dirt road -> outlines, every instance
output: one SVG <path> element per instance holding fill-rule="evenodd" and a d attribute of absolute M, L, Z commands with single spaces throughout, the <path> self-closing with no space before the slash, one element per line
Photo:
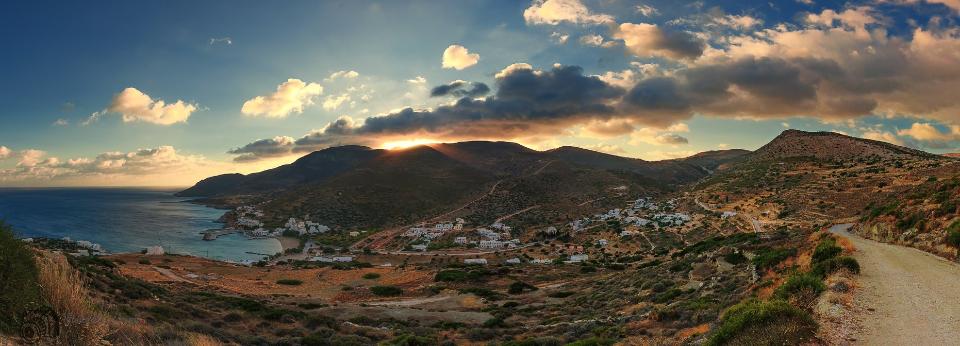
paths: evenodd
<path fill-rule="evenodd" d="M 856 338 L 856 344 L 875 345 L 956 345 L 960 340 L 960 265 L 916 249 L 876 242 L 848 233 L 849 224 L 833 226 L 829 231 L 849 238 L 857 249 L 855 257 L 861 265 L 860 288 L 856 302 L 863 312 L 862 320 L 863 330 Z"/>

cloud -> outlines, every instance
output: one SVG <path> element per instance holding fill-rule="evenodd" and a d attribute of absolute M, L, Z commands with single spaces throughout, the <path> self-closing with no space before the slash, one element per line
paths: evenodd
<path fill-rule="evenodd" d="M 556 43 L 561 44 L 561 45 L 566 43 L 567 42 L 569 38 L 569 34 L 565 34 L 558 32 L 552 32 L 550 36 Z"/>
<path fill-rule="evenodd" d="M 240 155 L 235 157 L 233 161 L 240 162 L 253 161 L 268 157 L 277 157 L 289 155 L 294 147 L 294 138 L 286 136 L 278 136 L 271 138 L 258 140 L 238 148 L 235 148 L 228 151 L 229 154 Z"/>
<path fill-rule="evenodd" d="M 626 47 L 629 52 L 639 57 L 660 57 L 672 59 L 694 59 L 703 54 L 706 44 L 702 39 L 692 34 L 682 31 L 664 31 L 655 24 L 640 23 L 642 24 L 622 23 L 614 30 L 613 37 L 624 41 Z"/>
<path fill-rule="evenodd" d="M 329 82 L 334 81 L 340 79 L 355 79 L 359 77 L 359 73 L 355 71 L 351 70 L 342 70 L 333 73 L 327 78 L 324 80 Z"/>
<path fill-rule="evenodd" d="M 485 83 L 475 82 L 472 83 L 460 80 L 456 80 L 447 84 L 434 87 L 430 92 L 430 97 L 451 96 L 459 98 L 466 97 L 476 97 L 483 96 L 490 92 L 490 89 Z"/>
<path fill-rule="evenodd" d="M 947 126 L 946 130 L 942 131 L 930 123 L 922 123 L 918 122 L 912 124 L 910 128 L 897 130 L 897 135 L 902 136 L 909 137 L 922 143 L 915 143 L 915 148 L 921 145 L 927 147 L 941 149 L 953 146 L 958 141 L 960 141 L 960 125 L 953 125 Z"/>
<path fill-rule="evenodd" d="M 252 99 L 245 101 L 241 109 L 241 113 L 251 116 L 264 116 L 270 118 L 282 118 L 292 113 L 302 113 L 304 107 L 314 103 L 314 98 L 323 92 L 323 87 L 316 83 L 306 83 L 299 79 L 290 78 L 285 82 L 278 85 L 275 92 L 271 94 L 262 96 L 257 96 Z"/>
<path fill-rule="evenodd" d="M 635 11 L 640 14 L 646 17 L 649 17 L 654 16 L 659 14 L 659 10 L 649 5 L 642 4 L 640 5 L 636 5 L 635 7 Z"/>
<path fill-rule="evenodd" d="M 110 113 L 120 113 L 123 122 L 132 122 L 141 121 L 161 125 L 169 125 L 186 122 L 193 112 L 198 109 L 197 105 L 184 102 L 180 100 L 168 105 L 164 100 L 154 100 L 149 96 L 135 88 L 129 87 L 115 95 L 110 105 L 105 109 L 92 114 L 81 124 L 85 126 L 97 121 L 104 115 Z"/>
<path fill-rule="evenodd" d="M 861 134 L 862 138 L 880 141 L 887 142 L 892 144 L 904 146 L 905 145 L 904 141 L 899 138 L 893 133 L 876 129 L 869 129 Z"/>
<path fill-rule="evenodd" d="M 534 0 L 530 7 L 524 11 L 523 16 L 527 24 L 556 25 L 565 22 L 575 24 L 592 25 L 613 23 L 614 19 L 612 16 L 604 14 L 594 14 L 584 5 L 578 0 Z"/>
<path fill-rule="evenodd" d="M 713 23 L 722 26 L 740 30 L 746 30 L 763 24 L 763 20 L 747 15 L 724 15 L 713 18 Z"/>
<path fill-rule="evenodd" d="M 53 126 L 65 126 L 69 125 L 69 121 L 67 119 L 59 118 L 50 125 Z"/>
<path fill-rule="evenodd" d="M 221 44 L 232 45 L 233 43 L 232 38 L 228 37 L 223 37 L 221 38 L 210 38 L 209 43 L 209 45 Z"/>
<path fill-rule="evenodd" d="M 676 133 L 681 132 L 689 132 L 687 125 L 683 123 L 678 123 L 663 129 L 647 127 L 638 129 L 631 134 L 629 144 L 636 145 L 643 143 L 654 145 L 672 145 L 674 146 L 688 144 L 689 140 L 683 136 Z"/>
<path fill-rule="evenodd" d="M 442 55 L 442 67 L 444 68 L 462 70 L 477 64 L 480 58 L 480 55 L 476 53 L 470 53 L 467 48 L 460 45 L 449 45 L 444 51 Z"/>
<path fill-rule="evenodd" d="M 415 78 L 407 80 L 407 82 L 411 84 L 418 85 L 426 84 L 427 82 L 427 80 L 422 76 L 416 76 Z"/>
<path fill-rule="evenodd" d="M 327 96 L 322 105 L 323 109 L 328 110 L 335 110 L 345 103 L 351 101 L 351 96 L 346 93 L 336 96 L 332 96 L 334 95 Z"/>
<path fill-rule="evenodd" d="M 588 137 L 599 138 L 606 138 L 619 136 L 628 134 L 633 132 L 635 129 L 633 122 L 628 119 L 611 119 L 609 120 L 593 120 L 584 125 L 581 134 Z"/>
<path fill-rule="evenodd" d="M 594 34 L 586 35 L 580 37 L 579 42 L 584 45 L 591 46 L 607 48 L 613 47 L 617 45 L 617 41 L 604 41 L 604 38 L 602 36 Z"/>
<path fill-rule="evenodd" d="M 496 79 L 497 93 L 482 99 L 464 97 L 452 104 L 440 106 L 434 109 L 418 110 L 407 108 L 391 113 L 369 117 L 361 123 L 357 123 L 348 118 L 341 118 L 320 130 L 312 131 L 296 141 L 294 151 L 316 150 L 327 146 L 345 144 L 372 144 L 381 143 L 391 138 L 414 136 L 436 139 L 469 139 L 483 138 L 500 139 L 538 136 L 546 133 L 555 134 L 574 125 L 596 119 L 611 119 L 617 110 L 612 106 L 624 93 L 623 89 L 606 83 L 595 76 L 584 75 L 582 69 L 576 66 L 558 66 L 546 71 L 536 70 L 525 64 L 513 64 L 498 73 Z M 230 152 L 236 154 L 246 154 L 253 153 L 241 149 Z M 253 147 L 265 146 L 266 142 Z"/>
<path fill-rule="evenodd" d="M 4 146 L 0 146 L 0 160 L 6 159 L 12 156 L 12 152 L 8 147 Z"/>
<path fill-rule="evenodd" d="M 143 184 L 146 176 L 164 176 L 161 184 L 180 183 L 193 183 L 192 174 L 210 174 L 204 169 L 211 164 L 200 156 L 179 154 L 173 146 L 159 146 L 155 148 L 141 149 L 129 152 L 104 152 L 91 159 L 82 157 L 63 160 L 56 157 L 47 157 L 44 151 L 33 149 L 24 150 L 19 153 L 20 161 L 16 167 L 7 169 L 0 169 L 0 182 L 13 185 L 18 184 L 36 185 L 42 183 L 50 184 L 52 182 L 109 185 L 138 183 Z"/>

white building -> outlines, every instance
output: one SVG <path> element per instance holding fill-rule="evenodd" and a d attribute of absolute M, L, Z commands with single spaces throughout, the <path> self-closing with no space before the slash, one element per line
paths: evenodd
<path fill-rule="evenodd" d="M 601 247 L 604 247 L 608 245 L 608 241 L 605 239 L 599 239 L 595 242 Z"/>
<path fill-rule="evenodd" d="M 145 254 L 148 255 L 164 255 L 165 253 L 164 249 L 163 247 L 158 245 L 159 246 L 151 246 L 146 248 L 146 250 Z"/>
<path fill-rule="evenodd" d="M 549 264 L 553 263 L 553 260 L 548 258 L 539 258 L 532 260 L 531 263 L 538 264 Z"/>
<path fill-rule="evenodd" d="M 510 264 L 520 264 L 522 263 L 520 259 L 518 258 L 510 258 L 505 261 L 505 263 Z"/>
<path fill-rule="evenodd" d="M 570 255 L 568 260 L 564 262 L 569 263 L 579 263 L 588 260 L 588 255 L 586 254 L 577 254 L 573 255 Z"/>
<path fill-rule="evenodd" d="M 466 244 L 467 242 L 467 237 L 462 237 L 456 237 L 454 241 L 457 244 Z"/>
<path fill-rule="evenodd" d="M 722 219 L 724 219 L 738 215 L 737 214 L 737 212 L 733 211 L 724 211 L 721 216 Z"/>
<path fill-rule="evenodd" d="M 334 256 L 333 259 L 334 262 L 349 262 L 353 261 L 353 257 L 351 256 Z"/>
<path fill-rule="evenodd" d="M 417 244 L 411 246 L 413 250 L 418 251 L 426 251 L 428 246 L 425 244 Z"/>
<path fill-rule="evenodd" d="M 467 258 L 469 259 L 464 259 L 464 264 L 472 264 L 485 265 L 487 264 L 487 260 L 482 258 L 475 258 L 471 259 Z"/>

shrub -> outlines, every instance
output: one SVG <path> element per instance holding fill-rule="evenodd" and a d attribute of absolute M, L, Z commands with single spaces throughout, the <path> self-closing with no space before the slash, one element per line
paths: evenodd
<path fill-rule="evenodd" d="M 507 292 L 510 294 L 520 294 L 526 291 L 534 291 L 538 289 L 536 286 L 520 281 L 517 281 L 512 283 L 509 287 Z"/>
<path fill-rule="evenodd" d="M 616 341 L 611 339 L 596 337 L 592 337 L 585 339 L 579 340 L 568 344 L 565 346 L 607 346 L 615 344 Z"/>
<path fill-rule="evenodd" d="M 745 344 L 754 345 L 777 345 L 800 344 L 812 336 L 818 326 L 807 313 L 781 300 L 764 301 L 750 300 L 738 304 L 728 309 L 723 315 L 717 329 L 709 339 L 707 345 Z"/>
<path fill-rule="evenodd" d="M 501 294 L 489 289 L 485 288 L 476 287 L 466 288 L 458 290 L 462 294 L 473 294 L 477 296 L 491 300 L 496 300 L 500 298 Z"/>
<path fill-rule="evenodd" d="M 418 336 L 409 334 L 404 334 L 381 344 L 381 345 L 398 346 L 423 346 L 434 345 L 436 344 L 435 340 L 425 337 Z"/>
<path fill-rule="evenodd" d="M 466 271 L 455 269 L 446 269 L 438 272 L 435 276 L 435 281 L 451 282 L 455 282 L 478 281 L 490 274 L 485 269 L 479 269 Z"/>
<path fill-rule="evenodd" d="M 380 278 L 382 276 L 378 273 L 367 273 L 362 276 L 363 279 L 372 280 Z"/>
<path fill-rule="evenodd" d="M 960 248 L 960 219 L 952 223 L 947 229 L 947 243 L 955 247 Z"/>
<path fill-rule="evenodd" d="M 860 272 L 860 267 L 858 262 L 853 258 L 845 256 L 837 257 L 824 261 L 816 263 L 811 270 L 811 274 L 823 278 L 841 269 L 846 269 L 852 273 L 857 274 Z"/>
<path fill-rule="evenodd" d="M 817 296 L 824 291 L 826 287 L 819 277 L 811 274 L 794 274 L 789 277 L 782 285 L 775 290 L 774 296 L 780 299 L 788 300 L 793 297 L 805 299 L 809 299 Z"/>
<path fill-rule="evenodd" d="M 836 241 L 831 237 L 827 235 L 816 247 L 812 255 L 812 263 L 820 262 L 837 256 L 842 252 L 842 248 L 836 245 Z"/>
<path fill-rule="evenodd" d="M 38 280 L 38 271 L 33 252 L 20 240 L 15 237 L 11 229 L 5 224 L 0 221 L 0 307 L 3 311 L 0 315 L 0 331 L 11 332 L 19 328 L 18 320 L 25 312 L 42 304 Z"/>
<path fill-rule="evenodd" d="M 792 256 L 796 255 L 796 249 L 791 248 L 777 249 L 768 248 L 758 251 L 752 262 L 757 268 L 761 270 L 772 268 Z"/>
<path fill-rule="evenodd" d="M 501 318 L 495 317 L 487 320 L 483 322 L 483 327 L 488 328 L 498 328 L 505 327 L 505 324 L 503 319 Z"/>
<path fill-rule="evenodd" d="M 280 279 L 275 282 L 278 284 L 283 285 L 296 286 L 300 285 L 304 282 L 303 281 L 296 279 Z"/>
<path fill-rule="evenodd" d="M 138 263 L 141 264 L 146 265 L 150 265 L 151 263 L 152 262 L 148 259 L 146 258 L 142 258 L 138 260 Z"/>
<path fill-rule="evenodd" d="M 565 298 L 570 296 L 574 294 L 574 292 L 570 291 L 559 291 L 555 292 L 552 292 L 548 294 L 549 297 L 556 298 Z"/>
<path fill-rule="evenodd" d="M 402 294 L 402 289 L 398 287 L 394 286 L 373 286 L 369 288 L 371 292 L 375 295 L 380 296 L 398 296 Z"/>

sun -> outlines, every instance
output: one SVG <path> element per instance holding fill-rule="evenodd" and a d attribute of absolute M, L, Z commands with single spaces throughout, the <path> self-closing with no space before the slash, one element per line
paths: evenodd
<path fill-rule="evenodd" d="M 437 143 L 436 141 L 427 139 L 414 139 L 410 140 L 401 140 L 395 141 L 385 142 L 380 146 L 384 149 L 390 150 L 401 149 L 407 148 L 420 145 L 431 144 Z"/>

